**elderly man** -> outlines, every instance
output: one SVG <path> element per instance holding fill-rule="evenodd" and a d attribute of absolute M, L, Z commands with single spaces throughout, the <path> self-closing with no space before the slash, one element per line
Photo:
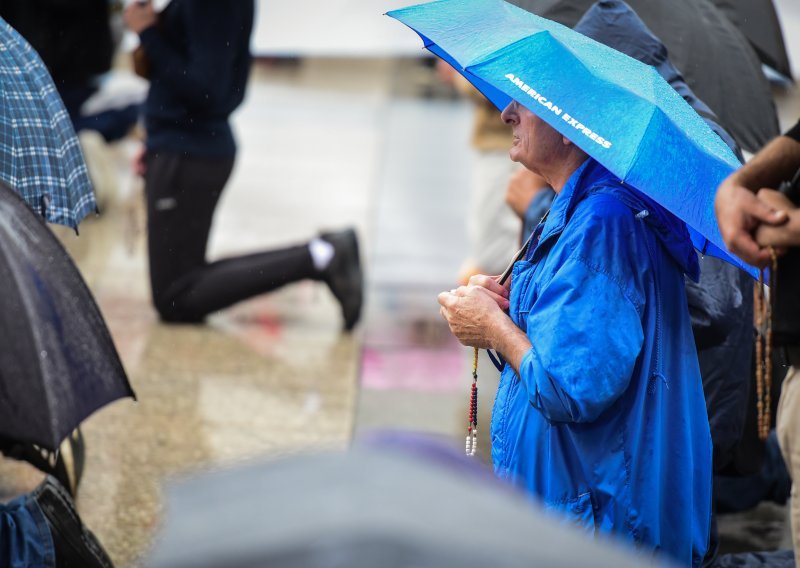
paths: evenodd
<path fill-rule="evenodd" d="M 439 295 L 441 310 L 455 336 L 465 345 L 498 350 L 507 362 L 501 376 L 492 418 L 492 453 L 496 474 L 526 488 L 549 508 L 591 534 L 611 533 L 633 543 L 644 554 L 666 553 L 684 565 L 700 565 L 707 548 L 711 499 L 711 441 L 683 281 L 684 273 L 697 278 L 698 263 L 685 226 L 658 205 L 623 183 L 572 143 L 517 102 L 512 102 L 501 115 L 514 131 L 510 157 L 544 178 L 558 194 L 546 219 L 536 228 L 523 261 L 515 263 L 509 290 L 487 276 L 474 277 L 469 286 Z"/>

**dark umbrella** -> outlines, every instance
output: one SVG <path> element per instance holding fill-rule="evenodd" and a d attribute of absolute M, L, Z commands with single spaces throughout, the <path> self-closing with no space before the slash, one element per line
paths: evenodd
<path fill-rule="evenodd" d="M 774 5 L 772 0 L 711 0 L 741 30 L 753 46 L 761 61 L 783 75 L 791 79 L 791 70 L 781 28 Z"/>
<path fill-rule="evenodd" d="M 708 0 L 673 0 L 669 1 L 629 0 L 630 5 L 648 26 L 666 45 L 671 60 L 680 71 L 689 86 L 718 116 L 722 126 L 731 133 L 742 148 L 754 153 L 780 132 L 769 83 L 762 72 L 760 61 L 745 37 L 725 15 Z M 513 4 L 572 28 L 595 0 L 510 0 Z"/>
<path fill-rule="evenodd" d="M 0 18 L 0 179 L 21 194 L 27 203 L 49 221 L 66 225 L 76 230 L 80 219 L 97 210 L 86 165 L 70 120 L 46 67 L 32 47 L 9 25 Z"/>
<path fill-rule="evenodd" d="M 103 319 L 88 289 L 68 254 L 40 217 L 30 209 L 14 191 L 0 182 L 0 276 L 3 292 L 0 296 L 0 385 L 0 438 L 25 443 L 33 443 L 52 450 L 92 412 L 118 398 L 134 395 Z"/>
<path fill-rule="evenodd" d="M 428 445 L 417 450 L 399 451 L 359 448 L 349 452 L 296 457 L 272 463 L 254 465 L 183 482 L 169 492 L 165 525 L 149 565 L 155 568 L 187 568 L 268 566 L 272 568 L 359 568 L 518 567 L 541 566 L 580 567 L 621 567 L 650 565 L 654 560 L 636 557 L 563 524 L 531 504 L 529 498 L 485 474 L 476 473 L 466 457 Z"/>

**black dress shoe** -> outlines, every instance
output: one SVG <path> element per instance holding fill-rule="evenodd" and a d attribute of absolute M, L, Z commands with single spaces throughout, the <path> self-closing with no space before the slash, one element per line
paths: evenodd
<path fill-rule="evenodd" d="M 95 535 L 84 526 L 75 508 L 74 503 L 68 493 L 53 476 L 48 476 L 31 494 L 44 514 L 51 532 L 55 549 L 56 563 L 57 568 L 113 568 L 113 564 Z"/>
<path fill-rule="evenodd" d="M 328 266 L 322 273 L 322 278 L 328 285 L 331 291 L 341 305 L 345 329 L 349 331 L 355 326 L 360 317 L 363 301 L 363 276 L 360 261 L 357 237 L 353 229 L 348 229 L 340 232 L 320 234 L 320 238 L 332 244 L 334 248 L 334 254 Z"/>

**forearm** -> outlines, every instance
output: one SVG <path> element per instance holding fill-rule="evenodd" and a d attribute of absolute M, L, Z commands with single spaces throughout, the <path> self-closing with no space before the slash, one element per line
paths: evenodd
<path fill-rule="evenodd" d="M 800 142 L 787 136 L 778 136 L 741 168 L 732 174 L 729 179 L 734 183 L 756 192 L 762 188 L 777 188 L 781 182 L 788 180 L 793 176 L 800 166 Z"/>
<path fill-rule="evenodd" d="M 494 327 L 492 335 L 492 348 L 503 356 L 503 357 L 519 375 L 522 360 L 525 355 L 532 347 L 532 343 L 526 334 L 518 327 L 513 322 L 509 317 L 503 314 L 503 318 L 498 320 Z"/>

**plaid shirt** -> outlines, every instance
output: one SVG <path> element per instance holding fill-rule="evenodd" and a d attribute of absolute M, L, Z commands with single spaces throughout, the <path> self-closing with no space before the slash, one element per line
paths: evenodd
<path fill-rule="evenodd" d="M 50 222 L 66 225 L 76 230 L 79 222 L 88 214 L 97 209 L 85 161 L 70 119 L 46 67 L 34 49 L 6 22 L 0 17 L 0 178 L 19 192 L 26 202 Z"/>

